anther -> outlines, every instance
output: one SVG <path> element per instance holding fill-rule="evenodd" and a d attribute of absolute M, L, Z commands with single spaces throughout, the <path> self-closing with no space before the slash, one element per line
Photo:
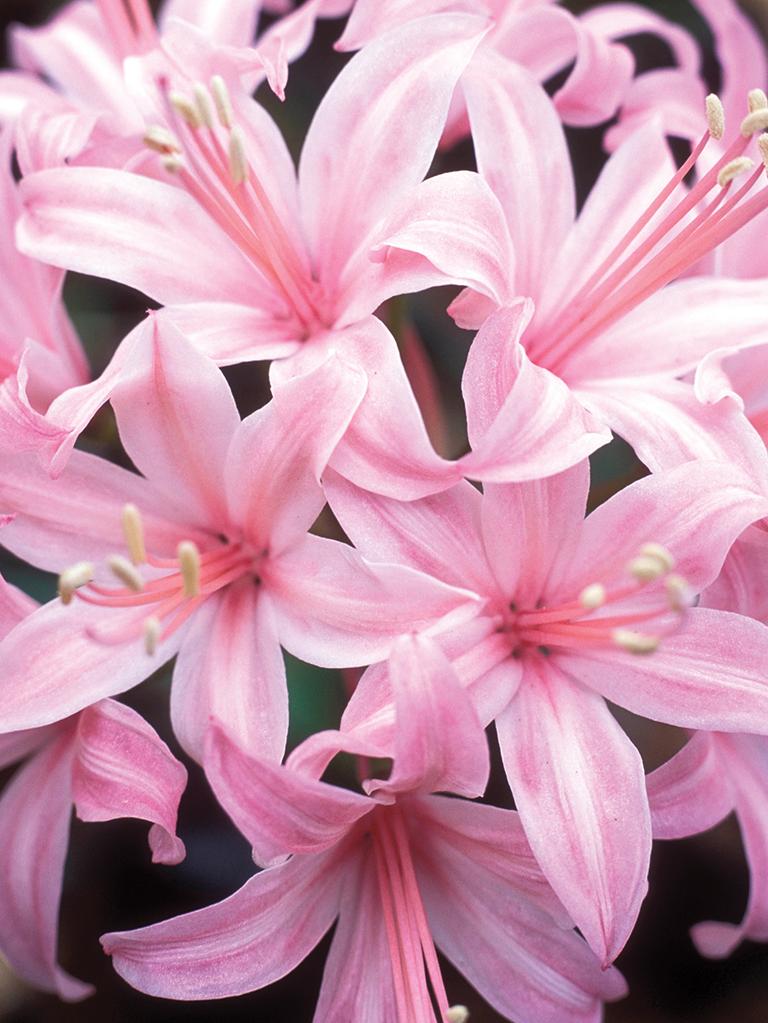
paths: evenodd
<path fill-rule="evenodd" d="M 169 95 L 169 101 L 174 108 L 192 129 L 199 129 L 202 123 L 196 105 L 183 93 L 176 91 L 172 91 Z"/>
<path fill-rule="evenodd" d="M 161 633 L 162 626 L 158 618 L 154 616 L 149 616 L 144 623 L 144 641 L 146 653 L 151 656 L 156 652 Z"/>
<path fill-rule="evenodd" d="M 170 154 L 162 158 L 162 164 L 164 168 L 168 173 L 175 174 L 180 172 L 184 165 L 183 160 L 177 154 Z"/>
<path fill-rule="evenodd" d="M 143 578 L 134 565 L 126 558 L 121 555 L 114 555 L 107 559 L 108 566 L 117 579 L 130 589 L 136 592 L 141 592 L 144 587 L 144 582 Z"/>
<path fill-rule="evenodd" d="M 94 569 L 92 564 L 87 562 L 78 562 L 61 572 L 58 582 L 58 592 L 63 604 L 70 604 L 75 591 L 80 587 L 85 585 L 93 579 Z"/>
<path fill-rule="evenodd" d="M 658 648 L 660 641 L 659 637 L 641 633 L 626 629 L 615 629 L 612 634 L 613 642 L 623 649 L 633 654 L 642 655 L 649 654 L 655 652 Z"/>
<path fill-rule="evenodd" d="M 150 149 L 158 153 L 165 155 L 180 152 L 180 145 L 174 134 L 167 129 L 158 125 L 150 127 L 146 132 L 143 140 L 145 145 Z"/>
<path fill-rule="evenodd" d="M 211 91 L 218 116 L 220 122 L 223 127 L 229 129 L 232 127 L 234 119 L 233 109 L 228 89 L 224 80 L 220 75 L 215 75 L 211 78 L 210 85 Z"/>
<path fill-rule="evenodd" d="M 210 93 L 204 84 L 197 82 L 193 88 L 196 112 L 202 125 L 209 129 L 214 128 L 214 105 Z"/>
<path fill-rule="evenodd" d="M 747 138 L 756 133 L 764 131 L 768 128 L 768 108 L 760 108 L 753 111 L 746 116 L 742 122 L 740 128 L 742 135 Z"/>
<path fill-rule="evenodd" d="M 200 589 L 200 554 L 196 545 L 190 541 L 182 541 L 178 546 L 177 551 L 184 587 L 184 597 L 195 597 L 199 595 Z"/>
<path fill-rule="evenodd" d="M 589 610 L 595 609 L 603 605 L 606 600 L 606 591 L 604 586 L 599 583 L 593 583 L 584 588 L 579 596 L 579 601 L 583 607 Z"/>
<path fill-rule="evenodd" d="M 456 1005 L 449 1008 L 445 1015 L 445 1019 L 446 1023 L 467 1023 L 470 1014 L 466 1006 L 460 1005 Z"/>
<path fill-rule="evenodd" d="M 627 572 L 640 582 L 650 582 L 660 577 L 665 574 L 666 570 L 661 562 L 655 557 L 644 555 L 640 555 L 631 560 L 627 566 Z"/>
<path fill-rule="evenodd" d="M 758 87 L 749 92 L 748 97 L 748 109 L 751 114 L 758 110 L 768 108 L 768 97 L 764 91 Z"/>
<path fill-rule="evenodd" d="M 665 586 L 670 607 L 674 611 L 682 612 L 692 605 L 693 594 L 686 580 L 682 577 L 678 575 L 669 575 L 665 580 Z"/>
<path fill-rule="evenodd" d="M 143 525 L 139 510 L 134 504 L 130 503 L 125 505 L 122 511 L 122 527 L 131 560 L 136 565 L 143 564 L 146 560 L 146 554 Z"/>
<path fill-rule="evenodd" d="M 706 116 L 709 132 L 712 137 L 717 140 L 722 139 L 725 131 L 725 115 L 723 106 L 719 97 L 715 94 L 709 94 L 706 98 Z"/>
<path fill-rule="evenodd" d="M 719 173 L 717 180 L 718 184 L 721 188 L 725 186 L 738 176 L 751 170 L 754 165 L 754 161 L 748 157 L 742 156 L 732 160 L 723 167 Z"/>
<path fill-rule="evenodd" d="M 662 544 L 651 542 L 642 545 L 640 549 L 640 555 L 657 559 L 663 566 L 666 571 L 670 571 L 674 568 L 675 564 L 673 556 Z"/>
<path fill-rule="evenodd" d="M 231 131 L 229 143 L 229 169 L 232 180 L 235 185 L 240 185 L 247 180 L 248 176 L 249 167 L 245 150 L 244 139 L 241 129 L 236 126 Z"/>
<path fill-rule="evenodd" d="M 757 143 L 766 172 L 768 172 L 768 134 L 762 133 L 758 138 Z"/>

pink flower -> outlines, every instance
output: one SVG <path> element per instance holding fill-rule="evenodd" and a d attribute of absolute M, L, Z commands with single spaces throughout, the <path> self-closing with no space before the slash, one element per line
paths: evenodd
<path fill-rule="evenodd" d="M 381 660 L 401 632 L 431 626 L 451 612 L 466 617 L 473 609 L 472 596 L 401 567 L 370 566 L 348 545 L 306 534 L 326 502 L 318 479 L 364 393 L 365 377 L 333 356 L 314 372 L 277 388 L 271 403 L 241 422 L 224 375 L 205 357 L 191 348 L 173 327 L 150 318 L 136 341 L 131 368 L 112 397 L 122 441 L 140 476 L 81 452 L 74 452 L 66 472 L 55 482 L 25 454 L 9 455 L 0 484 L 0 510 L 15 516 L 2 535 L 4 545 L 37 566 L 59 572 L 61 598 L 33 613 L 0 644 L 5 676 L 0 698 L 3 729 L 27 728 L 54 721 L 138 683 L 178 651 L 171 711 L 180 741 L 198 756 L 210 713 L 222 721 L 246 747 L 279 759 L 284 748 L 288 708 L 281 643 L 300 658 L 332 668 Z"/>
<path fill-rule="evenodd" d="M 132 816 L 153 823 L 148 837 L 155 863 L 177 864 L 184 856 L 184 846 L 175 833 L 178 802 L 186 784 L 186 772 L 153 730 L 134 710 L 107 699 L 58 724 L 0 736 L 0 765 L 4 767 L 24 759 L 0 797 L 0 897 L 4 909 L 0 919 L 0 952 L 27 982 L 72 1001 L 86 997 L 93 989 L 68 975 L 59 966 L 56 959 L 56 934 L 72 806 L 83 821 L 103 821 Z M 35 603 L 0 578 L 0 635 L 5 634 L 34 611 Z"/>
<path fill-rule="evenodd" d="M 695 462 L 633 484 L 583 520 L 589 482 L 586 464 L 535 484 L 487 485 L 483 497 L 468 484 L 421 501 L 401 503 L 366 493 L 327 473 L 328 500 L 344 529 L 364 554 L 411 567 L 472 591 L 484 601 L 476 619 L 444 641 L 484 721 L 495 720 L 506 772 L 531 847 L 559 898 L 603 963 L 619 953 L 633 927 L 645 890 L 651 834 L 643 766 L 639 755 L 608 710 L 603 697 L 640 715 L 689 727 L 768 732 L 768 690 L 764 672 L 768 628 L 747 618 L 689 606 L 691 596 L 711 583 L 736 536 L 764 512 L 765 503 L 731 467 Z M 363 678 L 345 715 L 343 730 L 370 736 L 391 729 L 390 692 L 382 672 L 374 668 Z"/>
<path fill-rule="evenodd" d="M 402 638 L 393 650 L 390 669 L 399 722 L 393 745 L 355 744 L 338 735 L 339 746 L 364 756 L 393 756 L 390 779 L 364 781 L 365 796 L 318 781 L 314 776 L 246 756 L 217 728 L 210 735 L 205 765 L 220 800 L 254 847 L 256 862 L 275 862 L 222 903 L 136 931 L 105 935 L 102 940 L 119 973 L 141 991 L 179 999 L 206 999 L 239 994 L 265 986 L 295 968 L 339 917 L 315 1014 L 316 1022 L 329 1020 L 434 1022 L 430 985 L 441 1021 L 463 1018 L 458 1007 L 450 1008 L 435 951 L 436 943 L 501 1014 L 522 1023 L 553 1023 L 557 1020 L 598 1021 L 601 998 L 620 998 L 625 986 L 616 971 L 601 972 L 582 940 L 570 931 L 527 846 L 514 813 L 429 794 L 437 789 L 472 797 L 483 790 L 489 769 L 484 733 L 469 700 L 439 650 L 426 638 Z"/>

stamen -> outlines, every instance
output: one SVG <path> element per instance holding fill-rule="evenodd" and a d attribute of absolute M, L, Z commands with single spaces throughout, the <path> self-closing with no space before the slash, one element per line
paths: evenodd
<path fill-rule="evenodd" d="M 163 167 L 168 173 L 177 174 L 181 172 L 184 167 L 184 163 L 180 156 L 173 154 L 168 155 L 163 157 L 161 162 Z"/>
<path fill-rule="evenodd" d="M 228 89 L 224 80 L 220 75 L 214 75 L 210 82 L 211 92 L 221 126 L 227 129 L 231 129 L 234 121 L 234 113 Z"/>
<path fill-rule="evenodd" d="M 706 96 L 706 117 L 709 133 L 715 140 L 722 140 L 725 130 L 725 115 L 723 106 L 719 97 L 713 93 Z"/>
<path fill-rule="evenodd" d="M 193 88 L 196 110 L 202 125 L 209 129 L 214 129 L 214 118 L 215 114 L 213 101 L 207 89 L 204 84 L 197 82 Z"/>
<path fill-rule="evenodd" d="M 145 563 L 147 559 L 145 546 L 143 525 L 139 509 L 133 504 L 129 503 L 124 506 L 122 513 L 122 527 L 131 559 L 136 566 Z"/>
<path fill-rule="evenodd" d="M 144 638 L 145 648 L 148 655 L 153 656 L 156 652 L 162 629 L 161 623 L 158 618 L 153 615 L 144 620 Z"/>
<path fill-rule="evenodd" d="M 201 564 L 199 548 L 192 541 L 182 541 L 178 546 L 177 551 L 182 575 L 184 596 L 192 598 L 200 595 L 200 572 Z"/>
<path fill-rule="evenodd" d="M 93 564 L 86 562 L 79 562 L 66 569 L 60 574 L 58 582 L 58 592 L 63 604 L 67 605 L 71 603 L 74 594 L 77 589 L 87 584 L 93 579 L 94 569 Z"/>
<path fill-rule="evenodd" d="M 107 559 L 107 564 L 114 575 L 130 589 L 136 592 L 141 592 L 144 588 L 144 579 L 133 564 L 127 559 L 121 555 L 115 555 Z"/>
<path fill-rule="evenodd" d="M 171 91 L 168 97 L 169 101 L 173 107 L 181 116 L 191 129 L 196 130 L 200 128 L 202 123 L 196 105 L 183 93 L 176 91 Z"/>
<path fill-rule="evenodd" d="M 231 132 L 229 142 L 229 170 L 233 183 L 237 186 L 242 185 L 248 178 L 249 167 L 245 149 L 244 140 L 241 129 L 236 125 Z"/>
<path fill-rule="evenodd" d="M 743 156 L 734 159 L 724 166 L 718 175 L 717 182 L 722 189 L 738 176 L 751 170 L 754 165 L 754 161 L 748 157 Z"/>
<path fill-rule="evenodd" d="M 740 128 L 742 136 L 749 137 L 758 132 L 766 131 L 768 128 L 768 108 L 758 108 L 747 115 L 742 122 Z"/>
<path fill-rule="evenodd" d="M 162 155 L 181 152 L 181 148 L 178 140 L 174 134 L 167 129 L 159 125 L 153 125 L 146 132 L 143 140 L 145 145 L 150 149 Z"/>
<path fill-rule="evenodd" d="M 675 560 L 669 551 L 662 544 L 652 542 L 641 545 L 640 554 L 644 556 L 654 558 L 658 560 L 666 571 L 671 571 L 675 565 Z"/>
<path fill-rule="evenodd" d="M 640 582 L 649 582 L 657 579 L 665 573 L 665 569 L 657 559 L 649 556 L 641 555 L 630 561 L 627 567 L 627 572 Z"/>
<path fill-rule="evenodd" d="M 678 575 L 669 575 L 665 581 L 665 586 L 670 607 L 673 611 L 683 612 L 692 605 L 693 599 L 693 593 L 689 585 L 685 579 Z"/>
<path fill-rule="evenodd" d="M 766 172 L 768 172 L 768 134 L 763 133 L 758 138 L 757 143 Z"/>
<path fill-rule="evenodd" d="M 606 600 L 606 589 L 601 583 L 593 583 L 584 588 L 579 597 L 579 601 L 582 606 L 590 611 L 603 605 Z"/>
<path fill-rule="evenodd" d="M 466 1006 L 460 1005 L 456 1005 L 449 1008 L 445 1015 L 446 1023 L 467 1023 L 470 1015 Z"/>
<path fill-rule="evenodd" d="M 634 630 L 620 628 L 613 631 L 612 636 L 614 643 L 628 652 L 639 655 L 649 654 L 655 652 L 658 648 L 660 641 L 658 637 L 633 631 Z"/>
<path fill-rule="evenodd" d="M 768 108 L 768 97 L 763 89 L 755 88 L 748 93 L 748 108 L 750 113 L 753 113 L 758 110 Z"/>

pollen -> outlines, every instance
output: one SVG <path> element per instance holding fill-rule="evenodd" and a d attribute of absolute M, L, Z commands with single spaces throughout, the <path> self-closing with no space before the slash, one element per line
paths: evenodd
<path fill-rule="evenodd" d="M 723 106 L 719 97 L 714 93 L 706 96 L 706 116 L 709 132 L 712 137 L 717 140 L 722 140 L 725 130 L 725 115 Z"/>
<path fill-rule="evenodd" d="M 144 643 L 146 652 L 149 656 L 153 656 L 156 652 L 160 638 L 162 626 L 160 620 L 154 616 L 148 616 L 144 622 Z"/>
<path fill-rule="evenodd" d="M 184 597 L 195 597 L 200 595 L 200 577 L 201 561 L 199 549 L 192 541 L 182 541 L 178 546 L 177 552 L 183 583 Z"/>
<path fill-rule="evenodd" d="M 229 168 L 231 179 L 235 185 L 242 185 L 248 178 L 249 167 L 245 148 L 244 139 L 241 129 L 236 126 L 231 131 L 229 142 Z"/>
<path fill-rule="evenodd" d="M 180 143 L 174 134 L 164 127 L 159 125 L 153 125 L 146 132 L 143 140 L 145 145 L 150 149 L 162 155 L 167 155 L 180 152 Z"/>
<path fill-rule="evenodd" d="M 642 655 L 653 653 L 658 649 L 660 642 L 659 637 L 652 635 L 637 632 L 633 630 L 619 628 L 614 630 L 612 636 L 614 643 L 623 649 L 633 654 Z"/>
<path fill-rule="evenodd" d="M 215 118 L 215 112 L 213 100 L 208 90 L 204 84 L 197 82 L 193 88 L 195 107 L 200 123 L 208 129 L 213 129 Z"/>
<path fill-rule="evenodd" d="M 224 79 L 219 75 L 215 75 L 211 78 L 210 86 L 213 99 L 221 126 L 226 129 L 231 129 L 234 122 L 234 114 L 230 96 Z"/>
<path fill-rule="evenodd" d="M 579 601 L 582 606 L 587 609 L 592 610 L 602 606 L 606 600 L 606 591 L 605 586 L 599 583 L 593 583 L 584 588 L 579 596 Z"/>
<path fill-rule="evenodd" d="M 60 574 L 58 582 L 58 592 L 63 604 L 67 605 L 71 603 L 74 594 L 77 589 L 89 583 L 93 579 L 94 567 L 90 562 L 79 562 L 66 569 Z"/>
<path fill-rule="evenodd" d="M 133 504 L 129 503 L 124 506 L 122 513 L 122 529 L 133 565 L 140 565 L 147 561 L 142 518 L 138 508 Z"/>
<path fill-rule="evenodd" d="M 117 579 L 134 592 L 141 592 L 144 588 L 144 580 L 134 564 L 126 558 L 118 554 L 108 558 L 107 563 L 110 570 Z"/>
<path fill-rule="evenodd" d="M 640 555 L 657 559 L 662 565 L 665 571 L 670 571 L 674 568 L 675 564 L 674 558 L 667 548 L 660 543 L 644 543 L 640 549 Z"/>
<path fill-rule="evenodd" d="M 768 108 L 768 97 L 765 92 L 765 91 L 759 88 L 755 88 L 748 93 L 748 109 L 750 113 L 754 113 L 755 111 Z"/>
<path fill-rule="evenodd" d="M 740 128 L 742 136 L 749 137 L 758 132 L 762 132 L 768 129 L 768 108 L 758 108 L 747 115 L 742 122 Z"/>
<path fill-rule="evenodd" d="M 185 94 L 178 91 L 172 91 L 168 97 L 169 101 L 173 107 L 193 130 L 197 130 L 201 127 L 202 123 L 196 104 L 191 100 Z"/>
<path fill-rule="evenodd" d="M 754 161 L 748 157 L 742 156 L 736 158 L 728 163 L 720 170 L 717 180 L 720 187 L 724 187 L 737 177 L 751 170 L 754 165 Z"/>

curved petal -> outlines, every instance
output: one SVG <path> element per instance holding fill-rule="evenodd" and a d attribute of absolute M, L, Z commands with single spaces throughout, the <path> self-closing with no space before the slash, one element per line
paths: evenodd
<path fill-rule="evenodd" d="M 336 847 L 325 853 L 295 857 L 250 879 L 240 890 L 220 903 L 138 930 L 107 934 L 101 938 L 105 951 L 112 956 L 116 971 L 133 986 L 148 994 L 180 1000 L 203 1000 L 234 996 L 262 988 L 289 973 L 311 951 L 331 925 L 338 911 L 341 890 L 348 872 L 348 859 Z"/>
<path fill-rule="evenodd" d="M 189 22 L 203 31 L 207 38 L 219 44 L 233 46 L 249 46 L 254 40 L 262 0 L 229 0 L 225 5 L 218 0 L 166 0 L 163 5 L 161 25 L 173 18 L 178 18 Z"/>
<path fill-rule="evenodd" d="M 300 344 L 291 325 L 261 309 L 234 303 L 210 301 L 206 302 L 188 302 L 164 307 L 157 316 L 161 321 L 167 318 L 197 350 L 221 366 L 256 361 L 287 358 L 300 349 Z"/>
<path fill-rule="evenodd" d="M 496 723 L 505 769 L 530 844 L 551 885 L 604 966 L 611 962 L 620 952 L 631 933 L 646 892 L 651 846 L 651 827 L 642 758 L 613 717 L 601 697 L 573 683 L 561 669 L 559 660 L 530 655 L 519 692 Z"/>
<path fill-rule="evenodd" d="M 4 638 L 7 633 L 28 615 L 34 611 L 38 605 L 32 598 L 16 587 L 8 583 L 0 575 L 0 639 Z"/>
<path fill-rule="evenodd" d="M 268 759 L 279 761 L 283 755 L 288 727 L 288 696 L 284 665 L 269 598 L 254 585 L 252 579 L 246 579 L 209 598 L 194 616 L 176 662 L 171 693 L 171 711 L 174 733 L 187 753 L 198 761 L 202 760 L 205 736 L 212 721 L 220 722 L 245 749 Z"/>
<path fill-rule="evenodd" d="M 647 788 L 651 811 L 654 838 L 673 839 L 700 833 L 716 825 L 733 809 L 734 797 L 727 770 L 723 769 L 718 744 L 709 733 L 699 732 L 673 757 L 647 776 Z"/>
<path fill-rule="evenodd" d="M 113 700 L 105 700 L 85 709 L 79 716 L 77 725 L 76 752 L 72 775 L 72 792 L 78 818 L 91 822 L 100 822 L 129 816 L 152 823 L 149 840 L 155 863 L 178 864 L 185 856 L 184 845 L 176 835 L 178 806 L 187 781 L 187 772 L 150 725 L 134 710 Z"/>

